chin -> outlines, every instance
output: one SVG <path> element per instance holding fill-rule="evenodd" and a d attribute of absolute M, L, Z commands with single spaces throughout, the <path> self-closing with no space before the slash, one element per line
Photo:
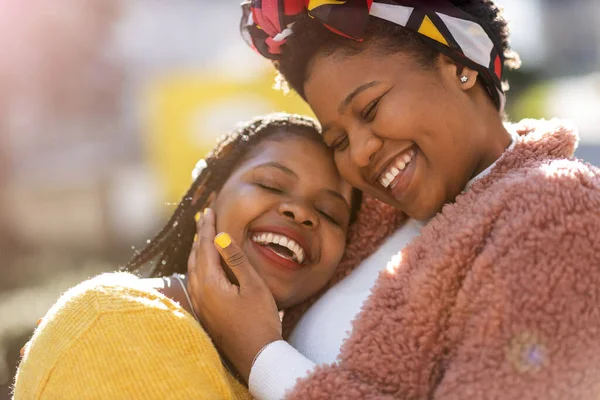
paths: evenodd
<path fill-rule="evenodd" d="M 290 304 L 290 303 L 289 299 L 284 299 L 276 297 L 274 298 L 278 310 L 281 311 L 285 309 L 289 308 L 295 304 Z"/>
<path fill-rule="evenodd" d="M 289 303 L 289 296 L 282 288 L 276 287 L 270 282 L 265 282 L 271 293 L 279 310 L 290 306 Z"/>

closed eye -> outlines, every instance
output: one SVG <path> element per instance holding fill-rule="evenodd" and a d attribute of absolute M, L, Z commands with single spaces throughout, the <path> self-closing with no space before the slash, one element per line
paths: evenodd
<path fill-rule="evenodd" d="M 367 121 L 371 121 L 375 118 L 378 104 L 383 96 L 381 96 L 370 103 L 364 108 L 362 113 L 361 114 L 362 118 Z"/>
<path fill-rule="evenodd" d="M 343 135 L 332 144 L 331 147 L 336 151 L 341 151 L 345 150 L 348 146 L 349 142 L 348 136 L 347 135 Z"/>
<path fill-rule="evenodd" d="M 282 189 L 275 187 L 274 186 L 262 183 L 256 183 L 257 186 L 263 189 L 273 193 L 279 193 L 277 194 L 284 193 L 284 192 Z"/>
<path fill-rule="evenodd" d="M 317 211 L 328 220 L 338 226 L 341 226 L 341 224 L 337 219 L 325 212 L 320 210 Z"/>

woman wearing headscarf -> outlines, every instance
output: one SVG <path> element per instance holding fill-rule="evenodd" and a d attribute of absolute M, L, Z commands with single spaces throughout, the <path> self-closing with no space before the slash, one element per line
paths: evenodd
<path fill-rule="evenodd" d="M 494 2 L 487 0 L 309 0 L 254 0 L 244 5 L 243 35 L 258 52 L 273 61 L 288 85 L 306 100 L 322 124 L 324 140 L 333 148 L 336 165 L 343 178 L 367 195 L 351 238 L 361 251 L 352 251 L 323 293 L 285 313 L 282 333 L 264 326 L 277 326 L 278 315 L 268 311 L 268 297 L 246 272 L 253 267 L 246 261 L 237 263 L 237 274 L 249 276 L 236 290 L 213 285 L 205 277 L 215 275 L 218 266 L 200 258 L 190 270 L 190 288 L 202 323 L 247 380 L 256 399 L 326 399 L 330 398 L 365 399 L 593 399 L 600 393 L 600 170 L 573 157 L 578 139 L 576 130 L 564 122 L 528 120 L 515 124 L 504 123 L 504 69 L 518 66 L 518 57 L 510 50 L 506 22 Z"/>

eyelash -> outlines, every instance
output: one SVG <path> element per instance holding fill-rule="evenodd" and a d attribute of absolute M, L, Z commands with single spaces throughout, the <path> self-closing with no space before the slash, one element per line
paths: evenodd
<path fill-rule="evenodd" d="M 341 226 L 341 223 L 335 219 L 335 218 L 323 211 L 319 210 L 317 211 L 321 214 L 328 220 L 334 224 L 338 226 Z"/>
<path fill-rule="evenodd" d="M 336 141 L 331 147 L 336 151 L 342 151 L 346 148 L 348 143 L 348 138 L 346 134 L 342 139 Z M 341 146 L 344 145 L 343 147 Z"/>
<path fill-rule="evenodd" d="M 383 96 L 381 96 L 367 105 L 366 110 L 363 110 L 363 113 L 361 115 L 363 119 L 369 122 L 373 121 L 376 115 L 372 112 L 377 110 L 377 107 L 380 101 Z M 336 151 L 343 151 L 347 146 L 348 141 L 348 137 L 344 136 L 343 138 L 335 142 L 331 147 Z"/>
<path fill-rule="evenodd" d="M 362 118 L 366 120 L 367 121 L 371 121 L 375 118 L 377 107 L 381 99 L 381 97 L 380 97 L 368 104 L 362 114 Z M 375 111 L 375 113 L 372 112 Z"/>
<path fill-rule="evenodd" d="M 284 193 L 284 191 L 278 188 L 262 183 L 256 183 L 256 185 L 265 190 L 275 193 Z"/>

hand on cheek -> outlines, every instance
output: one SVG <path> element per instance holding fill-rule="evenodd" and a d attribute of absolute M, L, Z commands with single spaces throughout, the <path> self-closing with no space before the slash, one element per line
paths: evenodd
<path fill-rule="evenodd" d="M 240 248 L 227 233 L 216 234 L 214 212 L 208 208 L 198 223 L 198 236 L 192 248 L 188 262 L 188 286 L 194 308 L 204 328 L 209 334 L 217 346 L 234 365 L 243 378 L 247 382 L 255 355 L 267 344 L 281 339 L 281 324 L 277 307 L 270 291 Z M 239 286 L 230 282 L 221 266 L 221 258 L 229 266 L 239 282 Z"/>

